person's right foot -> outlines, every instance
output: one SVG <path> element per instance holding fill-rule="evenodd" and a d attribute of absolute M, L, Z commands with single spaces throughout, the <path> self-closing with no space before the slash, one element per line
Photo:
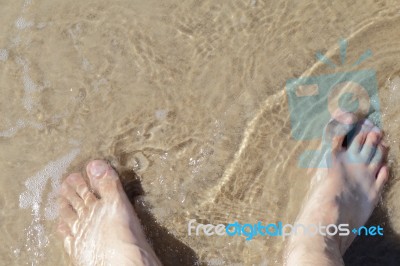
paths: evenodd
<path fill-rule="evenodd" d="M 306 225 L 312 224 L 325 226 L 330 225 L 349 224 L 350 228 L 358 228 L 366 223 L 378 201 L 383 187 L 388 179 L 388 169 L 385 160 L 388 148 L 382 141 L 382 132 L 369 119 L 360 124 L 357 132 L 352 140 L 344 147 L 343 143 L 351 128 L 332 120 L 326 129 L 335 137 L 330 140 L 332 144 L 330 166 L 325 169 L 319 169 L 317 173 L 313 178 L 311 191 L 295 223 Z M 317 235 L 313 237 L 300 235 L 292 236 L 289 242 L 287 254 L 287 265 L 339 265 L 343 263 L 342 256 L 355 237 L 351 232 L 349 236 L 325 236 Z M 348 114 L 344 114 L 343 120 L 347 120 L 348 124 L 352 124 L 355 118 Z M 336 132 L 342 132 L 339 136 Z"/>
<path fill-rule="evenodd" d="M 114 265 L 118 266 L 129 265 L 161 265 L 153 250 L 147 242 L 138 218 L 131 205 L 123 189 L 116 172 L 104 161 L 97 160 L 89 163 L 86 170 L 91 184 L 92 191 L 79 173 L 69 175 L 62 184 L 59 200 L 60 204 L 60 219 L 59 230 L 64 239 L 64 247 L 75 265 Z"/>

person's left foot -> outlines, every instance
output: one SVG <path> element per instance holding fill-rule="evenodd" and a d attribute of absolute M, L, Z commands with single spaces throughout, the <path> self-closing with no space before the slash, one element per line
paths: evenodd
<path fill-rule="evenodd" d="M 333 225 L 337 227 L 341 224 L 349 224 L 349 229 L 358 228 L 366 223 L 378 201 L 384 186 L 388 179 L 388 168 L 385 161 L 388 148 L 382 141 L 383 132 L 367 119 L 358 124 L 357 132 L 352 140 L 344 147 L 344 142 L 350 129 L 349 125 L 354 123 L 355 117 L 349 114 L 343 114 L 342 120 L 348 122 L 342 125 L 333 119 L 327 126 L 327 135 L 332 136 L 330 153 L 331 157 L 328 168 L 324 169 L 318 169 L 317 175 L 313 177 L 313 184 L 308 197 L 297 219 L 295 224 L 324 226 Z M 287 265 L 339 265 L 343 263 L 342 256 L 355 237 L 353 234 L 341 236 L 337 235 L 322 235 L 318 233 L 314 236 L 304 236 L 301 232 L 300 235 L 293 235 L 289 242 L 287 254 Z"/>
<path fill-rule="evenodd" d="M 153 265 L 161 265 L 153 250 L 147 242 L 138 218 L 123 189 L 117 174 L 106 161 L 96 160 L 89 163 L 86 170 L 92 190 L 87 185 L 81 174 L 75 173 L 68 176 L 62 184 L 59 198 L 60 216 L 59 231 L 62 235 L 64 240 L 64 247 L 75 265 Z"/>

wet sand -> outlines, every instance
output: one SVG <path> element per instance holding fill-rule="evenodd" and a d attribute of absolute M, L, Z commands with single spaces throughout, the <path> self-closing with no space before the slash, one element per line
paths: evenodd
<path fill-rule="evenodd" d="M 374 68 L 377 74 L 383 128 L 387 133 L 385 138 L 391 147 L 390 158 L 392 181 L 371 221 L 385 226 L 385 238 L 360 238 L 345 255 L 347 265 L 395 265 L 400 259 L 400 204 L 400 186 L 397 180 L 399 148 L 400 56 L 400 4 L 395 1 L 365 1 L 361 3 L 306 1 L 180 1 L 70 1 L 2 1 L 0 11 L 0 82 L 2 94 L 0 98 L 0 165 L 3 172 L 0 181 L 0 232 L 2 236 L 0 259 L 6 265 L 68 265 L 69 261 L 54 230 L 57 219 L 55 196 L 61 179 L 69 171 L 79 171 L 90 158 L 107 158 L 122 175 L 126 189 L 145 224 L 145 228 L 164 262 L 171 265 L 192 265 L 196 262 L 211 265 L 281 265 L 284 242 L 281 238 L 258 237 L 250 241 L 237 237 L 188 237 L 187 224 L 191 218 L 203 223 L 254 222 L 293 222 L 309 184 L 310 174 L 297 166 L 299 154 L 319 142 L 299 142 L 292 138 L 285 84 L 287 79 Z M 343 66 L 340 61 L 338 41 L 341 37 L 348 40 L 347 62 Z M 318 51 L 328 55 L 338 66 L 335 70 L 317 61 L 314 54 Z M 369 48 L 374 55 L 358 66 L 351 66 Z"/>

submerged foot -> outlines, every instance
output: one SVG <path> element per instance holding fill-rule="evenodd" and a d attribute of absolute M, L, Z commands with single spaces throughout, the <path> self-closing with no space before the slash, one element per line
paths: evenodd
<path fill-rule="evenodd" d="M 329 167 L 325 169 L 319 169 L 313 179 L 311 190 L 295 223 L 307 225 L 312 224 L 326 226 L 331 225 L 348 224 L 350 230 L 364 225 L 370 216 L 378 201 L 383 187 L 388 179 L 388 170 L 385 160 L 388 148 L 382 141 L 382 132 L 369 119 L 357 124 L 356 134 L 344 145 L 345 139 L 350 130 L 348 126 L 332 121 L 327 127 L 327 131 L 334 131 L 330 140 L 331 145 Z M 335 235 L 331 236 L 318 234 L 312 237 L 299 234 L 292 236 L 289 242 L 286 257 L 287 265 L 339 265 L 343 263 L 342 256 L 356 236 L 351 233 L 345 236 Z M 345 113 L 347 120 L 353 120 L 351 116 Z"/>
<path fill-rule="evenodd" d="M 73 261 L 77 265 L 161 265 L 151 247 L 147 242 L 139 221 L 123 189 L 116 172 L 104 161 L 97 160 L 89 163 L 86 170 L 90 181 L 91 190 L 80 173 L 75 173 L 68 176 L 62 185 L 59 199 L 60 205 L 60 219 L 59 230 L 63 237 L 65 249 Z"/>

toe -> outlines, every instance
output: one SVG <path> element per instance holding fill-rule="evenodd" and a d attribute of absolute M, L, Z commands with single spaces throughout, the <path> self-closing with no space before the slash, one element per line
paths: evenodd
<path fill-rule="evenodd" d="M 67 200 L 70 206 L 76 211 L 78 215 L 80 215 L 85 207 L 84 201 L 82 199 L 77 193 L 69 184 L 70 180 L 70 176 L 62 183 L 61 187 L 61 191 L 60 194 Z"/>
<path fill-rule="evenodd" d="M 375 152 L 371 159 L 369 167 L 373 174 L 375 177 L 382 166 L 384 162 L 387 155 L 388 150 L 386 146 L 380 142 Z"/>
<path fill-rule="evenodd" d="M 81 174 L 75 173 L 67 177 L 66 181 L 69 185 L 75 192 L 83 201 L 83 203 L 87 206 L 89 206 L 95 203 L 97 199 L 96 199 L 95 195 L 91 192 L 88 186 L 83 178 Z"/>
<path fill-rule="evenodd" d="M 90 180 L 91 185 L 95 191 L 102 198 L 112 197 L 118 192 L 122 191 L 122 186 L 118 176 L 114 169 L 105 161 L 101 160 L 95 160 L 90 162 L 87 166 L 87 174 Z"/>
<path fill-rule="evenodd" d="M 328 124 L 325 129 L 323 140 L 325 142 L 332 145 L 332 151 L 340 150 L 342 147 L 345 139 L 347 135 L 354 127 L 357 120 L 356 116 L 351 113 L 345 113 L 337 110 L 333 116 L 334 118 Z"/>
<path fill-rule="evenodd" d="M 58 226 L 58 231 L 64 239 L 65 238 L 69 236 L 72 236 L 71 230 L 69 226 L 64 220 L 60 220 Z"/>
<path fill-rule="evenodd" d="M 69 226 L 70 229 L 73 225 L 74 225 L 78 218 L 78 216 L 70 204 L 70 203 L 67 199 L 62 196 L 58 198 L 59 209 L 60 221 L 61 221 Z"/>
<path fill-rule="evenodd" d="M 382 136 L 382 132 L 381 131 L 378 127 L 374 127 L 367 135 L 365 142 L 362 146 L 360 153 L 362 158 L 366 161 L 364 162 L 369 162 L 377 151 L 378 145 L 381 140 Z"/>
<path fill-rule="evenodd" d="M 387 165 L 385 165 L 381 167 L 377 175 L 376 182 L 376 187 L 377 191 L 381 191 L 388 180 L 389 176 L 389 173 Z"/>
<path fill-rule="evenodd" d="M 349 149 L 352 153 L 358 153 L 360 152 L 363 145 L 364 144 L 368 134 L 372 129 L 374 125 L 373 124 L 369 119 L 365 119 L 361 125 L 360 123 L 355 134 L 350 142 Z"/>

